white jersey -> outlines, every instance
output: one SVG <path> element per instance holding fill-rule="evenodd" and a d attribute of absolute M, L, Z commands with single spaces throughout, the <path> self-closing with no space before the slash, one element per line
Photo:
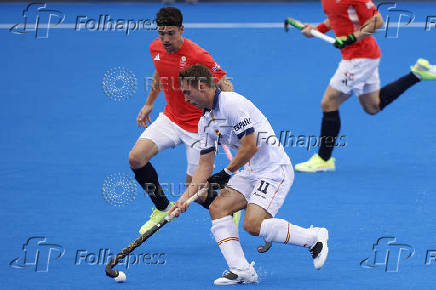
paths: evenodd
<path fill-rule="evenodd" d="M 258 148 L 257 152 L 245 166 L 245 169 L 254 172 L 263 172 L 273 168 L 279 165 L 291 165 L 290 160 L 283 147 L 280 143 L 267 119 L 255 105 L 243 96 L 234 92 L 222 92 L 217 88 L 214 98 L 213 107 L 211 111 L 205 110 L 198 124 L 198 132 L 201 142 L 201 154 L 205 154 L 217 149 L 218 144 L 224 144 L 238 150 L 241 144 L 240 139 L 248 134 L 254 133 L 255 135 Z"/>

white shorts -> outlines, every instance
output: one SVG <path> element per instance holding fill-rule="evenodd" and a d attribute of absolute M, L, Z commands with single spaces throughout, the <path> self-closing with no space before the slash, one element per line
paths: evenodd
<path fill-rule="evenodd" d="M 263 208 L 274 217 L 282 205 L 293 183 L 294 177 L 294 173 L 292 165 L 279 165 L 273 171 L 266 173 L 255 173 L 249 172 L 249 169 L 241 171 L 233 176 L 228 182 L 227 186 L 239 192 L 244 196 L 248 203 L 253 203 Z"/>
<path fill-rule="evenodd" d="M 192 177 L 198 165 L 200 156 L 200 149 L 196 146 L 192 146 L 193 144 L 197 144 L 199 139 L 198 134 L 187 131 L 183 129 L 173 122 L 166 116 L 162 113 L 160 113 L 157 119 L 148 126 L 138 139 L 151 139 L 158 147 L 158 151 L 160 152 L 169 148 L 173 148 L 179 144 L 184 143 L 186 148 L 187 168 L 186 173 Z"/>
<path fill-rule="evenodd" d="M 330 86 L 345 94 L 351 94 L 353 93 L 358 96 L 376 91 L 380 89 L 380 83 L 378 67 L 381 58 L 377 59 L 357 58 L 359 59 L 345 60 L 341 60 L 335 74 L 330 81 Z"/>

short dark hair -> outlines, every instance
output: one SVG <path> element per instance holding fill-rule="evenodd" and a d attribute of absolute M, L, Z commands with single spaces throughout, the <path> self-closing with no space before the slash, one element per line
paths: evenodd
<path fill-rule="evenodd" d="M 179 79 L 181 83 L 183 80 L 187 80 L 190 85 L 192 85 L 192 81 L 199 89 L 199 86 L 200 82 L 205 83 L 207 87 L 211 88 L 215 88 L 215 84 L 213 75 L 212 74 L 208 68 L 204 66 L 199 64 L 195 64 L 181 71 L 179 71 Z"/>
<path fill-rule="evenodd" d="M 175 7 L 162 7 L 158 12 L 156 16 L 156 20 L 157 26 L 175 26 L 179 27 L 182 26 L 183 18 L 183 16 L 180 10 Z"/>

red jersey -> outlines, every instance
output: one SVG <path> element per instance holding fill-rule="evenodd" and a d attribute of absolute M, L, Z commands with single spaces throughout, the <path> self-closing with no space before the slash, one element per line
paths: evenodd
<path fill-rule="evenodd" d="M 322 0 L 323 9 L 329 20 L 331 29 L 334 31 L 337 37 L 347 36 L 349 34 L 360 29 L 364 23 L 378 12 L 374 3 L 370 0 Z M 343 60 L 349 60 L 357 58 L 366 58 L 375 59 L 380 58 L 381 54 L 380 49 L 373 36 L 368 36 L 353 44 L 348 46 L 341 50 Z"/>
<path fill-rule="evenodd" d="M 190 132 L 198 132 L 198 122 L 203 112 L 204 111 L 185 101 L 184 96 L 180 88 L 178 72 L 194 64 L 199 64 L 208 67 L 217 83 L 226 73 L 214 60 L 209 53 L 185 37 L 184 42 L 181 48 L 176 53 L 168 53 L 163 46 L 159 39 L 155 39 L 150 46 L 150 52 L 152 56 L 154 65 L 161 81 L 161 88 L 164 92 L 165 97 L 167 104 L 164 109 L 164 114 L 172 121 L 182 128 Z"/>

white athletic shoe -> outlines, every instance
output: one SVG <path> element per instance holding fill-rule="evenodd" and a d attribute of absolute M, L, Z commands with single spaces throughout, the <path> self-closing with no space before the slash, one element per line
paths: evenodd
<path fill-rule="evenodd" d="M 329 249 L 328 248 L 327 242 L 329 238 L 328 230 L 326 228 L 312 227 L 311 225 L 310 230 L 314 231 L 317 237 L 317 239 L 313 246 L 309 249 L 313 259 L 314 267 L 318 270 L 322 268 L 327 258 Z"/>
<path fill-rule="evenodd" d="M 229 271 L 231 270 L 226 270 L 221 277 L 215 280 L 214 283 L 216 285 L 229 285 L 240 284 L 257 283 L 258 277 L 258 276 L 254 268 L 254 266 L 255 262 L 253 261 L 249 266 L 249 267 L 246 271 L 235 270 Z"/>

